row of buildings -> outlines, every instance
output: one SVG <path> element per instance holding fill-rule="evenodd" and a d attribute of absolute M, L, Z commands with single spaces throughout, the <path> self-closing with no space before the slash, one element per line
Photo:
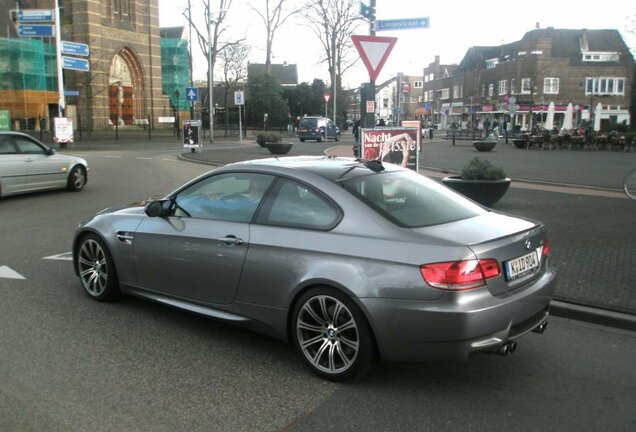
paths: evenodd
<path fill-rule="evenodd" d="M 635 64 L 633 56 L 617 30 L 567 30 L 538 28 L 525 34 L 520 41 L 494 47 L 471 47 L 459 64 L 442 64 L 439 57 L 423 69 L 422 75 L 400 75 L 376 86 L 376 118 L 388 121 L 417 118 L 440 127 L 469 127 L 485 120 L 505 122 L 519 129 L 527 129 L 540 122 L 550 103 L 555 107 L 557 125 L 560 114 L 572 103 L 576 123 L 597 119 L 610 124 L 632 124 L 629 107 L 636 106 L 634 99 Z M 87 44 L 90 48 L 90 72 L 64 70 L 67 110 L 65 115 L 74 117 L 88 129 L 169 121 L 180 110 L 187 119 L 190 105 L 184 92 L 191 82 L 188 43 L 182 36 L 182 28 L 159 29 L 158 0 L 61 1 L 61 40 Z M 45 120 L 58 115 L 58 99 L 54 47 L 51 38 L 20 38 L 8 14 L 0 14 L 0 111 L 7 110 L 16 128 L 36 129 L 49 126 Z M 348 120 L 359 118 L 361 106 L 357 89 L 348 92 L 349 107 L 344 107 Z M 280 80 L 289 85 L 297 84 L 296 65 L 274 65 L 273 72 L 286 75 Z M 17 4 L 24 9 L 52 9 L 53 0 L 20 0 Z M 256 65 L 251 65 L 249 76 L 256 71 Z"/>
<path fill-rule="evenodd" d="M 416 76 L 396 76 L 376 86 L 376 117 L 387 122 L 395 122 L 398 116 L 403 119 L 419 118 L 440 128 L 475 126 L 487 119 L 509 124 L 518 129 L 527 130 L 537 123 L 540 127 L 551 103 L 555 106 L 555 128 L 560 124 L 568 105 L 572 104 L 576 124 L 596 121 L 605 127 L 633 124 L 629 106 L 636 106 L 634 80 L 636 73 L 634 58 L 617 30 L 604 30 L 537 28 L 526 33 L 520 41 L 493 47 L 471 47 L 459 64 L 441 64 L 439 56 Z M 360 112 L 355 94 L 351 101 L 351 112 L 356 116 Z"/>

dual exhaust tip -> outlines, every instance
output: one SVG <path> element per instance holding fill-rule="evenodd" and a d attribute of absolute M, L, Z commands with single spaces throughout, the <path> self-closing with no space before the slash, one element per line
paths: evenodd
<path fill-rule="evenodd" d="M 509 341 L 504 343 L 497 348 L 496 353 L 500 355 L 505 356 L 512 354 L 516 351 L 517 347 L 517 342 L 513 340 L 514 341 Z M 543 333 L 546 331 L 548 323 L 546 320 L 532 330 L 534 332 L 539 333 Z"/>

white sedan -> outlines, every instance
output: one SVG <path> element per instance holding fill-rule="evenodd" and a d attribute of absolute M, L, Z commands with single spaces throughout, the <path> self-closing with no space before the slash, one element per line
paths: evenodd
<path fill-rule="evenodd" d="M 48 147 L 36 139 L 24 133 L 8 131 L 0 131 L 0 197 L 43 190 L 67 188 L 72 191 L 80 191 L 87 182 L 88 164 L 83 158 L 56 154 L 55 150 Z"/>

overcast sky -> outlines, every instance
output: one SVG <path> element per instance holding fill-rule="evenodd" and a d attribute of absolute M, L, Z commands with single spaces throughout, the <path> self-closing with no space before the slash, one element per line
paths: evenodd
<path fill-rule="evenodd" d="M 430 29 L 377 32 L 376 36 L 393 36 L 399 39 L 377 80 L 378 84 L 402 71 L 406 75 L 421 75 L 423 68 L 433 61 L 437 54 L 443 64 L 459 63 L 470 46 L 495 46 L 520 40 L 526 32 L 535 28 L 537 24 L 542 28 L 552 27 L 562 29 L 617 29 L 633 52 L 636 47 L 636 35 L 628 31 L 636 32 L 636 8 L 621 0 L 590 1 L 582 0 L 538 0 L 499 2 L 480 1 L 436 2 L 417 0 L 377 0 L 377 20 L 430 17 Z M 319 62 L 323 55 L 322 47 L 313 33 L 299 17 L 287 21 L 276 34 L 273 50 L 273 62 L 297 64 L 300 82 L 311 82 L 315 77 L 330 83 L 326 65 Z M 236 38 L 246 37 L 251 49 L 250 62 L 265 63 L 265 29 L 259 17 L 247 7 L 249 3 L 256 5 L 265 0 L 234 0 L 227 20 L 232 24 L 227 35 Z M 161 26 L 188 26 L 182 14 L 188 5 L 188 0 L 159 0 Z M 369 78 L 361 60 L 356 66 L 348 70 L 343 78 L 344 86 L 357 87 Z M 193 43 L 195 79 L 206 79 L 206 61 L 197 44 Z M 196 21 L 204 22 L 200 0 L 191 0 Z M 368 35 L 368 25 L 364 25 L 359 34 Z M 302 0 L 288 0 L 289 5 L 300 4 Z M 213 4 L 218 4 L 218 0 L 211 0 Z"/>

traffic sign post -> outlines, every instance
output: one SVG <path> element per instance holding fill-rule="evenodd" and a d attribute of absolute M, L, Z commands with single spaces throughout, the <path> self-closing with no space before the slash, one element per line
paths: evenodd
<path fill-rule="evenodd" d="M 242 90 L 238 90 L 234 92 L 234 98 L 235 106 L 236 104 L 239 108 L 239 131 L 240 143 L 241 147 L 243 145 L 242 140 L 243 133 L 242 130 L 242 119 L 241 108 L 244 104 L 244 93 Z"/>
<path fill-rule="evenodd" d="M 430 21 L 429 17 L 423 17 L 419 18 L 396 19 L 388 20 L 376 20 L 376 30 L 379 31 L 402 30 L 424 28 L 429 28 Z"/>
<path fill-rule="evenodd" d="M 66 54 L 73 55 L 82 56 L 84 57 L 89 56 L 89 47 L 87 44 L 65 41 L 61 41 L 61 50 L 62 54 Z"/>
<path fill-rule="evenodd" d="M 199 89 L 195 87 L 187 87 L 186 90 L 186 99 L 191 102 L 194 102 L 199 100 Z"/>
<path fill-rule="evenodd" d="M 16 14 L 18 22 L 54 22 L 54 17 L 53 10 L 49 9 L 25 9 L 15 10 L 10 11 Z"/>
<path fill-rule="evenodd" d="M 83 59 L 72 57 L 68 57 L 62 56 L 62 65 L 63 69 L 73 70 L 87 72 L 90 70 L 89 61 L 85 59 Z"/>
<path fill-rule="evenodd" d="M 23 37 L 53 37 L 54 33 L 52 25 L 41 25 L 37 24 L 33 25 L 23 25 L 21 24 L 17 26 L 17 30 L 18 36 Z"/>

